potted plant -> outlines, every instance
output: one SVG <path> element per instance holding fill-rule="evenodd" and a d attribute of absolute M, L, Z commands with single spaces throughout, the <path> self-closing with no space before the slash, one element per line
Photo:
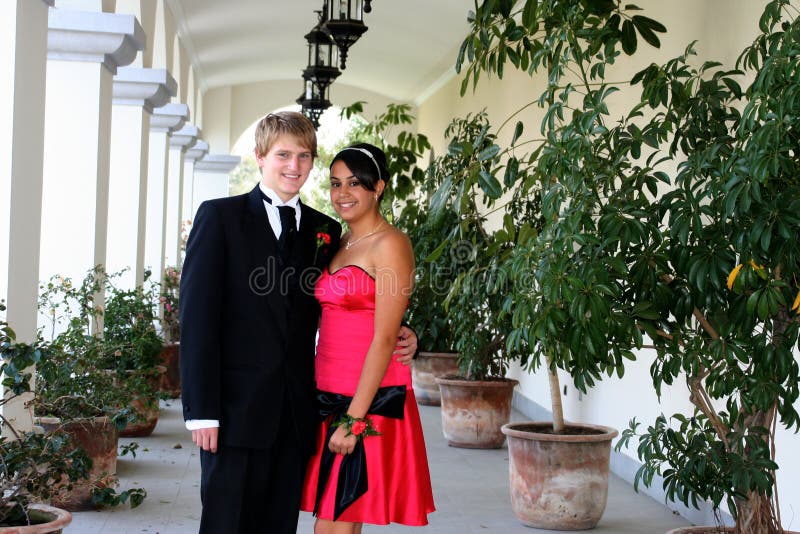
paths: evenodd
<path fill-rule="evenodd" d="M 504 299 L 499 306 L 512 326 L 507 330 L 505 349 L 519 352 L 523 368 L 546 368 L 550 382 L 553 422 L 517 422 L 503 427 L 509 441 L 512 506 L 517 517 L 526 525 L 550 529 L 583 529 L 595 527 L 605 510 L 611 441 L 618 433 L 612 428 L 564 423 L 557 369 L 568 371 L 582 392 L 603 374 L 622 370 L 622 361 L 631 351 L 619 347 L 616 337 L 598 335 L 606 318 L 607 266 L 590 272 L 582 269 L 582 257 L 594 259 L 603 236 L 585 231 L 601 215 L 592 202 L 607 195 L 608 188 L 595 187 L 593 182 L 606 177 L 611 184 L 618 176 L 619 161 L 608 157 L 604 134 L 608 129 L 608 96 L 617 89 L 604 81 L 605 71 L 622 53 L 635 53 L 638 33 L 650 45 L 659 46 L 658 32 L 666 31 L 661 24 L 638 13 L 639 8 L 613 0 L 550 2 L 527 1 L 483 2 L 469 18 L 473 28 L 459 51 L 457 70 L 468 64 L 462 84 L 462 94 L 484 74 L 502 76 L 507 65 L 544 78 L 544 90 L 539 97 L 525 104 L 496 130 L 480 157 L 485 163 L 484 172 L 467 173 L 456 183 L 461 190 L 481 189 L 487 198 L 506 200 L 505 231 L 496 237 L 510 251 L 498 260 L 497 277 L 503 281 Z M 540 135 L 524 140 L 525 122 L 517 120 L 510 143 L 502 150 L 495 140 L 503 128 L 535 106 L 543 110 Z"/>
<path fill-rule="evenodd" d="M 163 377 L 168 369 L 161 365 L 163 342 L 156 329 L 158 296 L 155 284 L 148 284 L 150 272 L 145 271 L 145 285 L 131 289 L 122 289 L 115 286 L 114 281 L 120 273 L 103 276 L 105 295 L 105 308 L 102 315 L 103 327 L 103 344 L 107 347 L 99 364 L 102 368 L 113 370 L 117 385 L 125 384 L 125 388 L 133 393 L 129 406 L 136 417 L 120 432 L 123 437 L 144 437 L 152 433 L 158 421 L 159 401 Z"/>
<path fill-rule="evenodd" d="M 92 325 L 99 325 L 103 308 L 95 305 L 95 297 L 102 287 L 101 270 L 96 269 L 89 272 L 80 285 L 73 285 L 71 280 L 56 276 L 43 286 L 40 296 L 40 308 L 51 317 L 53 340 L 49 343 L 47 357 L 37 363 L 33 406 L 39 422 L 45 429 L 67 436 L 91 456 L 92 462 L 89 480 L 75 485 L 70 493 L 59 497 L 59 505 L 71 510 L 82 510 L 104 505 L 116 505 L 130 498 L 132 505 L 137 506 L 147 493 L 140 489 L 127 490 L 118 494 L 112 489 L 116 484 L 116 469 L 118 434 L 134 418 L 129 407 L 137 390 L 145 385 L 144 379 L 136 378 L 119 383 L 107 363 L 109 357 L 121 358 L 122 354 L 118 344 L 112 344 L 100 336 L 91 334 Z"/>
<path fill-rule="evenodd" d="M 59 435 L 36 432 L 20 432 L 4 417 L 0 414 L 0 426 L 7 431 L 0 439 L 0 532 L 12 531 L 37 533 L 58 532 L 71 522 L 71 513 L 48 505 L 52 498 L 68 489 L 70 485 L 88 476 L 90 462 L 83 451 L 72 446 L 69 440 Z M 31 367 L 41 361 L 48 348 L 39 340 L 33 344 L 17 343 L 15 334 L 5 321 L 0 321 L 0 354 L 3 360 L 0 372 L 5 393 L 0 402 L 0 407 L 31 391 Z M 0 312 L 6 309 L 0 301 Z"/>
<path fill-rule="evenodd" d="M 660 417 L 644 430 L 634 420 L 624 434 L 620 446 L 637 436 L 639 458 L 645 463 L 637 474 L 637 482 L 652 483 L 656 474 L 663 476 L 667 497 L 692 505 L 708 500 L 717 511 L 724 503 L 736 523 L 730 529 L 710 528 L 685 532 L 783 533 L 775 483 L 775 433 L 778 426 L 796 431 L 800 422 L 797 406 L 800 371 L 795 354 L 800 328 L 800 263 L 796 243 L 800 222 L 796 211 L 800 206 L 800 163 L 795 134 L 800 123 L 800 110 L 794 98 L 800 83 L 791 73 L 800 69 L 797 51 L 800 29 L 795 7 L 785 0 L 768 1 L 759 20 L 760 34 L 741 53 L 733 69 L 709 61 L 698 68 L 691 65 L 692 45 L 685 54 L 663 65 L 652 65 L 636 76 L 642 87 L 642 102 L 659 112 L 642 129 L 660 142 L 658 156 L 684 160 L 677 170 L 654 169 L 668 176 L 675 189 L 655 195 L 650 205 L 663 217 L 664 224 L 644 217 L 646 231 L 641 240 L 645 254 L 639 263 L 632 263 L 630 290 L 621 301 L 639 313 L 639 323 L 651 340 L 658 355 L 650 370 L 656 390 L 677 380 L 684 371 L 694 413 Z M 664 83 L 671 85 L 672 98 L 664 98 Z M 656 276 L 647 280 L 641 278 L 645 269 Z M 702 215 L 690 204 L 701 201 Z"/>
<path fill-rule="evenodd" d="M 518 242 L 505 270 L 513 282 L 510 309 L 517 327 L 509 339 L 530 346 L 536 363 L 568 370 L 581 391 L 604 374 L 623 374 L 625 360 L 634 358 L 634 350 L 651 343 L 658 355 L 650 371 L 656 391 L 684 376 L 695 412 L 660 418 L 641 434 L 635 420 L 619 442 L 621 447 L 638 434 L 641 466 L 636 482 L 650 483 L 661 473 L 668 497 L 692 506 L 708 499 L 716 509 L 725 503 L 736 521 L 735 532 L 781 533 L 779 517 L 773 504 L 775 463 L 771 447 L 777 422 L 796 428 L 800 418 L 793 404 L 797 398 L 798 368 L 792 352 L 798 341 L 797 253 L 792 237 L 799 233 L 796 135 L 798 115 L 795 101 L 797 60 L 798 21 L 787 1 L 769 1 L 759 22 L 762 34 L 743 52 L 733 71 L 711 61 L 694 68 L 689 60 L 695 49 L 662 65 L 652 65 L 632 78 L 642 87 L 641 100 L 610 125 L 608 97 L 616 89 L 603 81 L 605 68 L 622 52 L 635 52 L 637 34 L 654 46 L 662 26 L 613 2 L 524 2 L 519 24 L 510 23 L 510 6 L 487 2 L 475 18 L 476 31 L 462 50 L 474 61 L 468 73 L 475 82 L 482 71 L 501 73 L 506 60 L 535 72 L 545 69 L 549 86 L 540 101 L 545 107 L 544 138 L 526 160 L 535 162 L 531 175 L 542 188 L 543 228 L 535 236 Z M 512 494 L 532 482 L 512 475 Z M 743 91 L 741 70 L 751 71 L 753 83 Z M 508 48 L 501 58 L 494 39 Z"/>
<path fill-rule="evenodd" d="M 181 393 L 180 378 L 179 349 L 180 336 L 179 313 L 179 299 L 180 269 L 176 267 L 167 267 L 164 271 L 159 299 L 160 308 L 161 332 L 164 341 L 164 345 L 159 358 L 160 364 L 166 368 L 162 388 L 163 392 L 170 398 L 179 398 Z"/>
<path fill-rule="evenodd" d="M 439 376 L 452 375 L 458 372 L 458 355 L 453 348 L 455 343 L 453 318 L 448 315 L 444 305 L 445 298 L 460 271 L 464 270 L 464 261 L 457 254 L 458 248 L 447 248 L 449 234 L 456 224 L 457 216 L 452 210 L 445 208 L 436 214 L 430 213 L 430 187 L 422 186 L 427 195 L 420 199 L 409 199 L 395 223 L 409 236 L 412 243 L 417 264 L 414 291 L 410 298 L 407 316 L 409 322 L 414 328 L 422 348 L 412 363 L 412 383 L 418 404 L 439 406 L 441 402 L 439 388 L 435 380 Z"/>
<path fill-rule="evenodd" d="M 521 355 L 515 351 L 507 349 L 506 334 L 511 326 L 507 315 L 502 313 L 503 291 L 497 268 L 511 249 L 505 237 L 507 226 L 493 232 L 488 230 L 486 218 L 479 208 L 479 201 L 491 209 L 497 197 L 482 196 L 473 184 L 465 185 L 471 178 L 480 179 L 489 174 L 496 152 L 486 113 L 482 112 L 452 121 L 445 133 L 449 140 L 448 153 L 434 161 L 431 168 L 431 179 L 436 185 L 436 191 L 430 198 L 429 209 L 433 217 L 443 217 L 442 221 L 449 224 L 444 233 L 445 237 L 426 261 L 438 261 L 449 244 L 449 261 L 456 271 L 444 301 L 448 320 L 454 327 L 454 348 L 459 354 L 460 373 L 436 378 L 441 394 L 443 433 L 451 446 L 475 448 L 499 448 L 506 441 L 500 427 L 510 420 L 512 395 L 517 381 L 505 378 L 508 363 Z M 449 217 L 447 209 L 455 215 Z"/>

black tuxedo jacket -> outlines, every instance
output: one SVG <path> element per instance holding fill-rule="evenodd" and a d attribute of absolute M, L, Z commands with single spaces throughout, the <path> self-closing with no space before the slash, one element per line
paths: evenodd
<path fill-rule="evenodd" d="M 314 411 L 314 351 L 320 310 L 312 289 L 319 275 L 339 246 L 341 226 L 332 218 L 301 204 L 300 228 L 288 257 L 282 260 L 257 186 L 249 194 L 206 201 L 198 209 L 187 244 L 186 256 L 181 275 L 180 302 L 181 343 L 180 352 L 183 411 L 185 419 L 216 419 L 220 421 L 220 444 L 238 447 L 267 448 L 275 441 L 281 417 L 292 417 L 301 444 L 313 447 L 317 418 Z M 330 243 L 318 247 L 316 236 L 320 231 L 330 236 Z"/>

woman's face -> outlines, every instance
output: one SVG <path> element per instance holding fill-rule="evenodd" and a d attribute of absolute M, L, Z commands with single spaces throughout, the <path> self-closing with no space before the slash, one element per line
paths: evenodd
<path fill-rule="evenodd" d="M 335 210 L 344 221 L 351 221 L 356 220 L 365 214 L 376 211 L 378 202 L 375 198 L 376 194 L 380 195 L 384 186 L 382 180 L 377 183 L 376 191 L 371 191 L 362 185 L 343 161 L 338 160 L 331 166 L 330 189 L 331 202 Z"/>

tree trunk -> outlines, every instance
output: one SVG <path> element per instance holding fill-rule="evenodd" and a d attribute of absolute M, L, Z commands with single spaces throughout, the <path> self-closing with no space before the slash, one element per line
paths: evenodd
<path fill-rule="evenodd" d="M 554 433 L 563 433 L 565 427 L 559 379 L 556 369 L 552 369 L 552 358 L 548 355 L 546 359 L 548 374 L 548 378 L 550 389 Z"/>
<path fill-rule="evenodd" d="M 736 522 L 736 534 L 781 534 L 783 531 L 780 527 L 774 515 L 774 508 L 771 500 L 767 495 L 750 492 L 747 499 L 737 500 L 737 510 L 738 514 Z"/>

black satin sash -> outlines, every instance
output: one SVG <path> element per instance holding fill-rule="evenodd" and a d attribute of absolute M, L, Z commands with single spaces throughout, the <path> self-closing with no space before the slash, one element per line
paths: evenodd
<path fill-rule="evenodd" d="M 352 453 L 344 456 L 340 466 L 337 484 L 334 512 L 334 521 L 358 498 L 366 492 L 368 486 L 366 456 L 363 439 L 358 439 Z M 379 388 L 368 411 L 368 415 L 377 415 L 403 420 L 406 394 L 406 386 L 384 386 Z M 332 415 L 331 422 L 335 422 L 345 415 L 352 400 L 350 396 L 317 390 L 317 401 L 319 414 L 323 419 Z M 314 512 L 318 513 L 321 498 L 330 475 L 336 454 L 326 446 L 337 428 L 331 424 L 328 429 L 323 450 L 321 454 Z"/>

